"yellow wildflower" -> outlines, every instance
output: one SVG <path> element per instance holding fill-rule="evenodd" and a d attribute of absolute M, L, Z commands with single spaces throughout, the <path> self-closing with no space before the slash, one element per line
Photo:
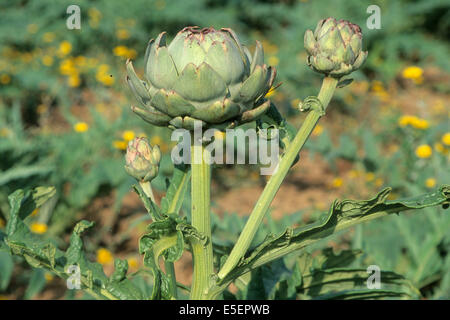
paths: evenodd
<path fill-rule="evenodd" d="M 164 0 L 158 0 L 155 2 L 155 6 L 156 10 L 161 10 L 165 8 L 166 4 Z"/>
<path fill-rule="evenodd" d="M 137 55 L 137 53 L 135 49 L 129 49 L 128 51 L 127 58 L 131 59 L 135 59 Z"/>
<path fill-rule="evenodd" d="M 134 139 L 135 135 L 134 131 L 128 130 L 123 132 L 122 137 L 124 140 L 129 141 Z"/>
<path fill-rule="evenodd" d="M 137 53 L 136 52 L 134 49 L 129 49 L 128 47 L 121 45 L 120 46 L 116 46 L 113 50 L 114 55 L 124 58 L 132 59 L 135 58 Z"/>
<path fill-rule="evenodd" d="M 279 58 L 276 56 L 270 56 L 268 59 L 268 64 L 271 66 L 277 66 L 279 63 Z"/>
<path fill-rule="evenodd" d="M 120 46 L 116 46 L 113 50 L 114 55 L 118 56 L 123 57 L 127 56 L 128 52 L 128 48 L 126 46 L 122 46 L 122 45 Z"/>
<path fill-rule="evenodd" d="M 48 43 L 54 41 L 55 37 L 55 34 L 51 32 L 45 32 L 42 37 L 43 41 Z"/>
<path fill-rule="evenodd" d="M 84 122 L 79 122 L 74 125 L 74 130 L 77 132 L 84 132 L 88 130 L 89 128 L 88 124 Z"/>
<path fill-rule="evenodd" d="M 361 173 L 357 170 L 354 169 L 350 170 L 349 175 L 350 178 L 357 178 L 360 174 Z"/>
<path fill-rule="evenodd" d="M 35 24 L 29 24 L 27 27 L 27 32 L 31 34 L 33 34 L 37 32 L 38 30 L 38 26 Z"/>
<path fill-rule="evenodd" d="M 112 75 L 108 74 L 109 68 L 109 66 L 105 64 L 101 64 L 98 68 L 97 70 L 96 77 L 97 81 L 101 82 L 102 83 L 107 86 L 109 86 L 113 84 L 114 82 L 114 77 L 113 79 Z"/>
<path fill-rule="evenodd" d="M 129 31 L 125 29 L 120 29 L 116 31 L 116 35 L 118 39 L 123 40 L 128 39 L 130 36 Z"/>
<path fill-rule="evenodd" d="M 412 126 L 417 129 L 425 130 L 426 129 L 429 127 L 429 124 L 427 120 L 418 118 L 415 118 L 413 122 L 412 121 Z"/>
<path fill-rule="evenodd" d="M 446 145 L 446 146 L 450 146 L 450 132 L 448 132 L 444 134 L 441 139 L 442 143 Z"/>
<path fill-rule="evenodd" d="M 11 79 L 11 77 L 7 74 L 2 74 L 0 77 L 0 83 L 4 85 L 6 85 L 10 83 Z"/>
<path fill-rule="evenodd" d="M 52 281 L 54 278 L 53 274 L 52 274 L 48 272 L 47 271 L 44 275 L 45 280 L 48 282 Z"/>
<path fill-rule="evenodd" d="M 72 47 L 71 43 L 65 40 L 66 41 L 62 41 L 59 46 L 58 53 L 60 56 L 64 56 L 68 55 L 71 51 L 72 49 Z"/>
<path fill-rule="evenodd" d="M 114 141 L 113 142 L 113 146 L 117 149 L 122 150 L 126 150 L 127 148 L 127 142 L 122 140 L 116 140 Z"/>
<path fill-rule="evenodd" d="M 298 109 L 298 106 L 301 100 L 297 98 L 295 100 L 294 98 L 291 102 L 291 107 L 295 109 Z"/>
<path fill-rule="evenodd" d="M 96 29 L 97 28 L 102 17 L 102 15 L 100 11 L 98 9 L 94 8 L 90 8 L 88 11 L 89 21 L 89 25 L 94 29 Z"/>
<path fill-rule="evenodd" d="M 271 43 L 267 40 L 262 40 L 262 45 L 264 49 L 264 52 L 267 52 L 269 54 L 276 54 L 278 52 L 278 48 L 277 45 Z"/>
<path fill-rule="evenodd" d="M 97 78 L 97 80 L 107 86 L 112 86 L 110 85 L 114 84 L 114 77 L 113 79 L 112 75 L 98 75 Z"/>
<path fill-rule="evenodd" d="M 103 265 L 113 262 L 113 257 L 112 253 L 108 250 L 104 248 L 101 248 L 97 250 L 97 262 Z"/>
<path fill-rule="evenodd" d="M 29 52 L 24 53 L 21 57 L 21 58 L 24 63 L 28 63 L 32 61 L 33 59 L 33 55 Z"/>
<path fill-rule="evenodd" d="M 64 75 L 69 75 L 77 72 L 76 67 L 75 69 L 74 63 L 72 59 L 66 59 L 62 61 L 61 62 L 59 68 L 60 73 Z"/>
<path fill-rule="evenodd" d="M 413 66 L 412 66 L 405 68 L 402 72 L 402 77 L 406 79 L 410 79 L 414 81 L 415 83 L 419 83 L 423 82 L 423 69 L 419 68 L 421 67 Z"/>
<path fill-rule="evenodd" d="M 132 257 L 127 259 L 129 267 L 131 268 L 129 269 L 134 269 L 134 270 L 138 269 L 139 265 L 138 260 L 134 257 Z"/>
<path fill-rule="evenodd" d="M 380 187 L 382 186 L 384 182 L 382 178 L 379 178 L 375 179 L 374 183 L 376 187 Z"/>
<path fill-rule="evenodd" d="M 78 87 L 80 85 L 81 81 L 80 77 L 79 77 L 78 73 L 74 73 L 70 75 L 68 79 L 68 85 L 71 87 Z"/>
<path fill-rule="evenodd" d="M 449 149 L 445 147 L 442 143 L 441 143 L 438 142 L 434 144 L 434 149 L 435 147 L 436 151 L 445 155 L 449 152 Z"/>
<path fill-rule="evenodd" d="M 0 131 L 0 137 L 6 137 L 10 135 L 11 135 L 11 130 L 7 128 L 1 128 Z"/>
<path fill-rule="evenodd" d="M 39 212 L 39 208 L 36 208 L 32 211 L 31 216 L 36 216 Z"/>
<path fill-rule="evenodd" d="M 258 172 L 254 171 L 252 172 L 251 172 L 250 176 L 251 180 L 256 181 L 258 181 L 260 176 L 260 174 Z"/>
<path fill-rule="evenodd" d="M 48 228 L 48 226 L 46 224 L 38 222 L 35 222 L 31 224 L 30 228 L 31 232 L 38 234 L 42 234 L 46 232 Z"/>
<path fill-rule="evenodd" d="M 432 178 L 428 178 L 427 180 L 426 178 L 425 184 L 427 188 L 433 188 L 436 184 L 436 179 Z"/>
<path fill-rule="evenodd" d="M 399 126 L 404 127 L 409 125 L 417 129 L 421 129 L 423 130 L 428 128 L 429 127 L 429 123 L 427 120 L 419 118 L 415 116 L 407 115 L 403 115 L 405 116 L 400 117 L 398 121 Z"/>
<path fill-rule="evenodd" d="M 374 180 L 375 178 L 375 174 L 373 172 L 370 172 L 366 173 L 366 181 L 370 182 Z"/>
<path fill-rule="evenodd" d="M 75 64 L 81 67 L 83 67 L 87 65 L 87 58 L 83 56 L 77 56 L 74 60 Z"/>
<path fill-rule="evenodd" d="M 337 188 L 341 187 L 343 184 L 343 179 L 338 177 L 338 178 L 333 179 L 332 183 L 331 184 L 332 187 Z"/>
<path fill-rule="evenodd" d="M 42 114 L 46 112 L 48 110 L 48 106 L 44 104 L 41 104 L 37 106 L 36 111 L 38 114 Z"/>
<path fill-rule="evenodd" d="M 344 95 L 344 102 L 348 104 L 350 104 L 354 103 L 354 99 L 355 100 L 352 94 L 350 93 L 348 93 Z"/>
<path fill-rule="evenodd" d="M 44 55 L 42 58 L 42 62 L 45 66 L 49 66 L 53 65 L 53 61 L 54 61 L 52 56 L 48 55 Z"/>
<path fill-rule="evenodd" d="M 314 136 L 318 136 L 321 135 L 324 129 L 323 130 L 323 126 L 319 125 L 316 125 L 316 126 L 312 132 L 313 137 Z"/>
<path fill-rule="evenodd" d="M 369 83 L 366 81 L 354 81 L 350 87 L 350 89 L 353 93 L 358 94 L 363 94 L 367 92 L 369 88 Z"/>
<path fill-rule="evenodd" d="M 432 111 L 437 114 L 445 113 L 446 109 L 444 103 L 445 102 L 441 99 L 438 99 L 432 106 Z"/>
<path fill-rule="evenodd" d="M 417 157 L 422 158 L 429 158 L 432 154 L 432 149 L 429 145 L 425 144 L 418 146 L 415 151 Z"/>
<path fill-rule="evenodd" d="M 387 200 L 394 200 L 398 199 L 398 194 L 393 192 L 392 192 L 388 195 Z"/>
<path fill-rule="evenodd" d="M 385 90 L 382 82 L 377 80 L 375 80 L 374 82 L 373 80 L 372 87 L 372 91 L 376 93 L 384 92 Z"/>
<path fill-rule="evenodd" d="M 385 89 L 382 82 L 377 80 L 376 80 L 372 82 L 372 86 L 371 90 L 374 94 L 375 96 L 379 97 L 382 101 L 387 102 L 388 102 L 389 98 L 390 97 L 388 92 Z"/>
<path fill-rule="evenodd" d="M 153 145 L 161 145 L 163 143 L 163 139 L 158 135 L 154 135 L 156 136 L 152 136 L 152 138 L 150 140 L 150 144 Z"/>
<path fill-rule="evenodd" d="M 409 115 L 405 115 L 401 117 L 400 117 L 398 121 L 399 126 L 404 127 L 405 127 L 411 124 L 414 117 Z"/>

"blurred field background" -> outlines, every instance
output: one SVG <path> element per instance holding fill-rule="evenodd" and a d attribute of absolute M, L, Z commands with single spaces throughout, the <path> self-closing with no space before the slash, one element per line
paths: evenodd
<path fill-rule="evenodd" d="M 448 2 L 439 0 L 368 1 L 364 0 L 283 0 L 172 0 L 98 1 L 3 0 L 0 8 L 0 299 L 59 299 L 90 298 L 82 293 L 67 290 L 63 281 L 40 269 L 32 269 L 26 262 L 2 249 L 1 240 L 9 210 L 8 195 L 18 188 L 55 185 L 58 194 L 27 220 L 32 231 L 50 239 L 64 248 L 74 224 L 81 219 L 96 221 L 96 228 L 85 239 L 90 258 L 103 264 L 106 274 L 112 270 L 113 257 L 127 258 L 132 272 L 142 263 L 137 251 L 138 240 L 149 220 L 138 198 L 130 189 L 134 181 L 123 170 L 125 144 L 139 134 L 147 136 L 152 144 L 159 144 L 165 155 L 160 176 L 154 182 L 158 199 L 164 194 L 165 178 L 172 174 L 170 130 L 147 125 L 128 109 L 135 101 L 124 82 L 126 58 L 133 59 L 138 72 L 142 75 L 143 57 L 148 40 L 167 30 L 169 39 L 185 26 L 231 27 L 252 50 L 256 38 L 263 43 L 266 63 L 277 67 L 277 89 L 268 94 L 292 124 L 299 128 L 303 118 L 296 109 L 300 98 L 317 94 L 321 78 L 306 66 L 303 36 L 305 29 L 314 29 L 318 20 L 331 16 L 352 21 L 362 26 L 364 47 L 369 51 L 368 59 L 361 70 L 351 76 L 356 80 L 349 86 L 338 90 L 327 112 L 273 203 L 272 217 L 263 230 L 275 231 L 293 223 L 300 225 L 313 221 L 337 198 L 366 199 L 385 186 L 392 186 L 394 198 L 420 194 L 450 181 L 449 159 L 450 141 L 449 81 L 450 77 L 449 42 L 450 7 Z M 450 215 L 442 208 L 431 208 L 424 214 L 394 216 L 359 227 L 337 236 L 323 244 L 337 249 L 361 248 L 365 255 L 356 262 L 363 266 L 371 264 L 403 274 L 417 286 L 425 299 L 450 298 Z M 256 166 L 236 165 L 215 167 L 212 194 L 216 242 L 234 241 L 266 182 Z M 66 7 L 75 3 L 81 7 L 81 30 L 67 30 L 66 25 Z M 372 3 L 381 7 L 381 30 L 368 30 L 366 9 Z M 179 282 L 190 284 L 190 255 L 186 254 L 176 265 Z"/>

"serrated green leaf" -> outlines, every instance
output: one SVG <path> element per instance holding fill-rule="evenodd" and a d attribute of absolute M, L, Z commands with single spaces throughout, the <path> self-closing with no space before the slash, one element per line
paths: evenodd
<path fill-rule="evenodd" d="M 31 233 L 21 217 L 28 215 L 30 210 L 42 204 L 47 198 L 51 196 L 53 191 L 49 189 L 38 188 L 27 191 L 18 190 L 9 197 L 11 208 L 10 218 L 7 223 L 7 235 L 4 241 L 12 253 L 18 255 L 23 256 L 30 265 L 36 268 L 44 268 L 54 273 L 65 280 L 69 277 L 67 270 L 70 265 L 77 265 L 80 269 L 82 288 L 95 297 L 99 299 L 136 299 L 139 295 L 139 290 L 128 279 L 124 278 L 118 283 L 116 278 L 110 281 L 103 272 L 102 266 L 98 263 L 89 262 L 86 258 L 83 249 L 83 242 L 81 238 L 82 233 L 94 225 L 92 222 L 84 221 L 79 222 L 75 227 L 70 239 L 70 245 L 66 252 L 59 250 L 49 241 L 38 235 Z M 34 287 L 38 288 L 39 281 L 35 279 L 36 285 L 34 283 L 29 295 L 34 295 L 36 291 Z"/>
<path fill-rule="evenodd" d="M 328 213 L 323 215 L 317 222 L 294 230 L 290 228 L 280 235 L 276 236 L 272 234 L 268 235 L 265 241 L 251 252 L 249 256 L 242 260 L 238 265 L 221 283 L 225 283 L 227 279 L 235 278 L 257 267 L 290 253 L 303 248 L 338 231 L 360 223 L 391 214 L 400 212 L 411 209 L 419 209 L 431 206 L 442 205 L 449 202 L 450 194 L 450 186 L 443 186 L 433 192 L 412 198 L 387 201 L 391 188 L 382 189 L 374 198 L 367 200 L 352 200 L 334 201 Z"/>

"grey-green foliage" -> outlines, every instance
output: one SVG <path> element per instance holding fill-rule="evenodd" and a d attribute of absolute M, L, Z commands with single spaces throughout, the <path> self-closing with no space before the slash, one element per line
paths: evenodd
<path fill-rule="evenodd" d="M 394 200 L 386 200 L 391 190 L 387 188 L 381 191 L 374 198 L 367 200 L 335 200 L 327 214 L 325 214 L 314 223 L 298 228 L 287 228 L 282 234 L 277 234 L 269 233 L 264 242 L 257 246 L 223 279 L 218 282 L 218 286 L 225 286 L 235 279 L 244 275 L 248 272 L 295 251 L 302 249 L 315 243 L 339 231 L 366 221 L 411 209 L 421 209 L 434 206 L 443 205 L 448 205 L 450 194 L 450 186 L 443 186 L 433 192 L 410 198 Z M 345 275 L 340 274 L 336 277 L 345 277 Z"/>
<path fill-rule="evenodd" d="M 297 54 L 303 51 L 303 33 L 309 28 L 314 27 L 319 20 L 330 16 L 351 21 L 363 27 L 364 46 L 370 53 L 364 68 L 377 71 L 381 77 L 392 78 L 398 72 L 404 59 L 425 61 L 430 60 L 449 71 L 448 46 L 445 39 L 448 28 L 448 16 L 445 1 L 435 0 L 368 1 L 352 0 L 316 1 L 270 1 L 256 0 L 236 1 L 182 0 L 160 1 L 135 0 L 131 6 L 121 1 L 102 0 L 93 2 L 85 0 L 77 2 L 83 13 L 82 32 L 68 32 L 64 27 L 66 17 L 65 10 L 72 2 L 60 1 L 57 6 L 50 0 L 34 0 L 27 2 L 25 6 L 16 1 L 5 1 L 1 4 L 0 25 L 0 43 L 4 46 L 14 46 L 18 48 L 43 48 L 42 36 L 46 32 L 56 33 L 57 41 L 68 40 L 73 44 L 73 54 L 90 56 L 98 52 L 110 52 L 112 44 L 122 44 L 116 39 L 117 20 L 126 21 L 134 20 L 126 45 L 132 47 L 143 55 L 145 42 L 165 29 L 173 37 L 182 27 L 195 25 L 206 27 L 232 27 L 248 44 L 256 32 L 261 33 L 280 48 L 276 54 L 280 60 L 278 81 L 283 81 L 287 91 L 294 92 L 300 85 L 305 92 L 312 90 L 310 78 L 312 74 L 304 62 L 298 59 Z M 67 102 L 67 87 L 61 84 L 56 70 L 51 68 L 24 68 L 12 78 L 14 84 L 0 89 L 8 96 L 34 98 L 41 89 L 39 80 L 45 78 L 46 91 L 63 103 Z M 381 6 L 381 30 L 367 29 L 366 22 L 369 15 L 366 11 L 369 5 Z M 89 26 L 89 11 L 95 8 L 102 16 L 96 28 Z M 33 21 L 38 27 L 37 34 L 29 34 L 22 21 Z M 90 79 L 85 79 L 89 85 L 97 85 Z"/>
<path fill-rule="evenodd" d="M 388 268 L 396 272 L 403 274 L 412 281 L 419 288 L 425 290 L 427 296 L 435 298 L 447 298 L 450 287 L 447 279 L 450 277 L 450 271 L 448 265 L 450 246 L 450 217 L 443 209 L 429 208 L 424 215 L 413 215 L 388 218 L 383 224 L 377 221 L 362 228 L 362 240 L 359 245 L 365 251 L 370 253 L 369 260 L 383 268 Z M 434 283 L 434 289 L 430 290 L 426 288 Z"/>
<path fill-rule="evenodd" d="M 127 261 L 116 260 L 115 265 L 116 269 L 112 277 L 108 278 L 104 273 L 101 265 L 88 260 L 84 251 L 84 245 L 80 235 L 94 224 L 84 220 L 79 222 L 75 227 L 70 239 L 70 245 L 66 251 L 59 250 L 52 242 L 30 232 L 23 220 L 36 208 L 51 197 L 55 192 L 54 188 L 39 187 L 32 190 L 18 190 L 9 196 L 11 210 L 6 230 L 5 243 L 13 254 L 23 256 L 32 267 L 46 269 L 65 279 L 69 279 L 68 267 L 72 265 L 78 266 L 80 270 L 82 288 L 86 290 L 93 296 L 100 299 L 143 299 L 145 295 L 126 277 Z M 36 274 L 36 279 L 31 281 L 28 291 L 27 296 L 31 297 L 41 284 L 39 274 Z"/>
<path fill-rule="evenodd" d="M 296 258 L 293 265 L 289 269 L 282 259 L 252 271 L 249 279 L 248 286 L 243 286 L 238 283 L 238 288 L 242 289 L 239 295 L 248 299 L 330 299 L 385 299 L 389 298 L 400 299 L 415 299 L 420 297 L 420 293 L 410 282 L 402 276 L 393 272 L 385 271 L 380 272 L 381 289 L 370 289 L 367 285 L 368 273 L 366 269 L 352 266 L 356 258 L 363 253 L 358 250 L 344 250 L 335 254 L 330 247 L 315 255 L 305 252 Z M 245 277 L 243 276 L 240 280 L 245 282 Z"/>
<path fill-rule="evenodd" d="M 38 133 L 25 130 L 26 126 L 20 115 L 20 108 L 16 104 L 11 110 L 5 104 L 0 104 L 0 128 L 6 128 L 11 132 L 0 140 L 0 210 L 5 218 L 9 213 L 7 195 L 20 188 L 31 187 L 36 187 L 40 185 L 54 185 L 58 191 L 56 203 L 47 218 L 49 224 L 51 233 L 58 234 L 75 222 L 74 217 L 75 213 L 88 204 L 101 190 L 117 188 L 116 209 L 132 184 L 123 167 L 123 156 L 118 150 L 114 150 L 112 144 L 118 132 L 130 126 L 128 113 L 113 122 L 106 119 L 92 108 L 90 112 L 93 118 L 88 131 L 81 133 L 70 130 L 64 134 L 51 135 L 44 132 Z M 72 123 L 79 121 L 72 116 L 66 119 Z M 70 193 L 61 191 L 70 185 Z"/>

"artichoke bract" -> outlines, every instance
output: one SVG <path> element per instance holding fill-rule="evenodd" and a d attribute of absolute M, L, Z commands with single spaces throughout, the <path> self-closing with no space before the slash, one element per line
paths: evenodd
<path fill-rule="evenodd" d="M 307 61 L 308 65 L 314 70 L 332 77 L 339 78 L 352 72 L 360 67 L 364 62 L 367 56 L 367 51 L 362 51 L 362 37 L 361 28 L 357 25 L 345 20 L 341 20 L 337 21 L 333 18 L 328 18 L 320 21 L 317 26 L 314 32 L 307 30 L 304 36 L 304 46 L 308 54 Z"/>
<path fill-rule="evenodd" d="M 139 137 L 132 140 L 128 143 L 127 150 L 125 158 L 126 162 L 125 169 L 128 174 L 142 182 L 150 181 L 157 176 L 159 169 L 159 165 L 161 158 L 161 153 L 158 145 L 151 147 L 147 139 L 142 137 Z"/>
<path fill-rule="evenodd" d="M 127 81 L 141 107 L 132 106 L 132 110 L 146 121 L 155 125 L 176 128 L 194 129 L 194 121 L 201 121 L 203 126 L 221 129 L 254 120 L 264 113 L 270 107 L 270 101 L 264 98 L 272 85 L 277 71 L 264 63 L 263 47 L 257 42 L 253 57 L 247 48 L 242 45 L 233 30 L 224 28 L 217 30 L 210 28 L 186 27 L 177 34 L 167 47 L 165 31 L 155 39 L 150 41 L 145 54 L 144 81 L 138 78 L 132 65 L 131 61 L 127 61 Z"/>

